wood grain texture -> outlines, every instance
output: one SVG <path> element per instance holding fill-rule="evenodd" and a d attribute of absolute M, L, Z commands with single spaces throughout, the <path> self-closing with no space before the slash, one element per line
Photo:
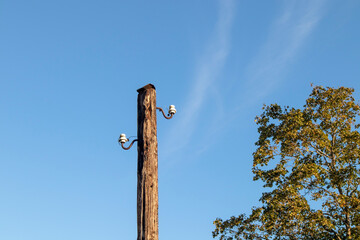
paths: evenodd
<path fill-rule="evenodd" d="M 138 90 L 138 170 L 137 175 L 138 179 L 137 190 L 137 214 L 138 236 L 137 240 L 158 240 L 158 157 L 157 134 L 156 105 L 156 91 L 153 85 L 149 84 Z"/>

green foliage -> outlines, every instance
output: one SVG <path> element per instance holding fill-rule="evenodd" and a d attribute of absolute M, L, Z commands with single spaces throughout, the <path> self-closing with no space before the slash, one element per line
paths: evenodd
<path fill-rule="evenodd" d="M 360 113 L 360 107 L 352 97 L 353 89 L 341 87 L 337 89 L 315 86 L 302 110 L 273 104 L 263 108 L 264 112 L 254 120 L 258 125 L 259 138 L 256 143 L 257 149 L 253 154 L 253 166 L 254 180 L 260 180 L 264 182 L 264 187 L 269 188 L 269 192 L 264 192 L 260 200 L 262 206 L 254 208 L 249 216 L 243 214 L 226 220 L 218 219 L 214 221 L 216 228 L 213 232 L 213 237 L 223 240 L 248 239 L 252 240 L 269 239 L 279 240 L 306 239 L 326 240 L 333 239 L 360 239 L 360 197 L 359 193 L 360 171 L 360 135 L 358 129 L 360 125 L 355 123 Z"/>

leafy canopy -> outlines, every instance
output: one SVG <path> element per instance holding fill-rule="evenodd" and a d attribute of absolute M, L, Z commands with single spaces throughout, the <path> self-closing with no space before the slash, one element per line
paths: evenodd
<path fill-rule="evenodd" d="M 214 221 L 216 228 L 213 232 L 213 237 L 222 240 L 245 239 L 274 239 L 278 240 L 287 239 L 308 239 L 325 240 L 360 239 L 360 197 L 359 193 L 360 171 L 360 135 L 358 129 L 360 125 L 356 123 L 360 113 L 360 106 L 355 101 L 352 95 L 353 89 L 342 87 L 334 88 L 315 86 L 302 109 L 282 107 L 276 104 L 264 106 L 262 114 L 255 119 L 258 126 L 259 138 L 256 143 L 257 149 L 253 154 L 253 166 L 254 180 L 262 180 L 269 191 L 262 194 L 260 201 L 262 206 L 253 208 L 249 217 L 244 214 L 226 220 L 218 219 Z"/>

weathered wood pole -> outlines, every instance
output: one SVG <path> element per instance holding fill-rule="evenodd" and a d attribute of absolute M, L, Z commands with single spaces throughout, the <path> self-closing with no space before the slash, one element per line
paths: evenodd
<path fill-rule="evenodd" d="M 138 128 L 137 132 L 138 138 L 138 165 L 137 176 L 138 180 L 137 187 L 137 223 L 138 235 L 137 240 L 158 240 L 158 155 L 157 132 L 156 105 L 156 91 L 152 83 L 138 89 L 138 107 L 137 120 Z"/>

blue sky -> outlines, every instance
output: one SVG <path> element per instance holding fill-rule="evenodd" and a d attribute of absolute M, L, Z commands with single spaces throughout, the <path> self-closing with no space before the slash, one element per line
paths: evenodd
<path fill-rule="evenodd" d="M 355 88 L 355 97 L 359 100 L 360 82 L 360 2 L 355 0 L 341 1 L 238 1 L 234 0 L 150 1 L 77 0 L 47 1 L 2 0 L 0 4 L 0 190 L 0 238 L 8 240 L 61 240 L 136 239 L 136 149 L 123 151 L 116 142 L 119 134 L 124 132 L 129 136 L 136 135 L 136 109 L 137 89 L 151 82 L 157 87 L 157 104 L 162 108 L 174 103 L 178 111 L 173 120 L 167 120 L 158 115 L 159 165 L 159 227 L 160 239 L 211 239 L 212 223 L 216 217 L 227 218 L 250 210 L 258 201 L 262 191 L 261 183 L 252 181 L 251 167 L 257 132 L 254 118 L 261 113 L 261 105 L 273 103 L 301 107 L 311 90 L 310 84 L 334 87 L 344 86 Z"/>

